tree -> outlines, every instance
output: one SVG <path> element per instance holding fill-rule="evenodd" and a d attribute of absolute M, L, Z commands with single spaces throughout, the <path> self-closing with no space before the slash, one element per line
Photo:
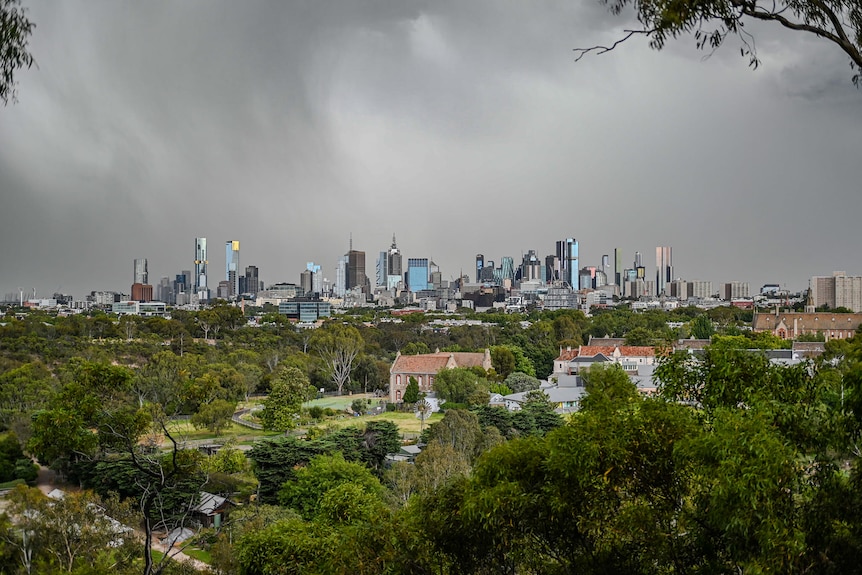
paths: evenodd
<path fill-rule="evenodd" d="M 302 404 L 307 396 L 309 385 L 308 378 L 297 368 L 288 367 L 280 370 L 272 382 L 270 394 L 264 402 L 264 407 L 259 416 L 265 429 L 276 431 L 286 431 L 295 427 Z"/>
<path fill-rule="evenodd" d="M 419 391 L 419 387 L 418 382 L 414 376 L 410 376 L 408 380 L 408 384 L 405 389 L 404 393 L 402 397 L 404 403 L 409 404 L 413 404 L 417 402 L 420 398 Z"/>
<path fill-rule="evenodd" d="M 384 491 L 383 486 L 370 470 L 360 463 L 346 461 L 339 452 L 332 455 L 322 455 L 312 458 L 307 465 L 297 470 L 293 479 L 284 484 L 279 494 L 279 499 L 282 504 L 295 510 L 303 517 L 310 520 L 320 511 L 320 504 L 330 491 L 344 484 L 353 484 L 366 493 L 382 499 Z"/>
<path fill-rule="evenodd" d="M 341 323 L 331 323 L 316 331 L 313 337 L 313 347 L 325 362 L 330 375 L 339 395 L 343 392 L 344 385 L 349 382 L 354 360 L 363 346 L 363 341 L 360 333 L 355 327 Z"/>
<path fill-rule="evenodd" d="M 16 97 L 16 88 L 15 73 L 21 69 L 33 66 L 34 60 L 28 49 L 29 38 L 35 26 L 27 17 L 27 10 L 21 6 L 20 0 L 0 0 L 0 100 L 6 105 L 10 100 L 14 102 Z"/>
<path fill-rule="evenodd" d="M 699 339 L 710 339 L 715 332 L 714 326 L 711 320 L 704 313 L 694 318 L 690 323 L 690 332 L 693 337 Z"/>
<path fill-rule="evenodd" d="M 41 494 L 38 489 L 18 485 L 9 496 L 9 510 L 16 519 L 17 529 L 10 529 L 6 535 L 22 553 L 26 563 L 37 564 L 44 562 L 51 566 L 51 571 L 77 572 L 78 569 L 96 562 L 96 558 L 122 543 L 124 533 L 132 530 L 116 523 L 105 514 L 99 498 L 89 491 L 69 492 L 59 499 L 50 499 Z"/>
<path fill-rule="evenodd" d="M 198 429 L 206 429 L 219 436 L 230 424 L 232 416 L 236 409 L 236 404 L 222 399 L 215 399 L 212 402 L 202 405 L 195 414 L 191 416 L 191 422 L 194 427 Z"/>
<path fill-rule="evenodd" d="M 862 6 L 856 1 L 838 0 L 646 0 L 603 0 L 615 14 L 630 5 L 635 7 L 641 28 L 627 31 L 622 38 L 610 46 L 598 46 L 576 49 L 579 59 L 590 52 L 603 53 L 612 50 L 621 43 L 636 35 L 645 35 L 650 39 L 650 47 L 661 50 L 669 39 L 693 33 L 697 48 L 711 51 L 719 48 L 729 36 L 737 36 L 742 42 L 741 54 L 749 58 L 749 65 L 756 68 L 759 64 L 752 36 L 745 29 L 745 24 L 756 20 L 775 23 L 788 29 L 806 32 L 831 42 L 848 56 L 855 73 L 852 80 L 858 87 L 862 68 Z"/>
<path fill-rule="evenodd" d="M 442 369 L 437 375 L 434 380 L 433 386 L 439 398 L 456 404 L 483 404 L 488 402 L 488 392 L 487 383 L 469 368 L 454 368 L 450 369 Z"/>

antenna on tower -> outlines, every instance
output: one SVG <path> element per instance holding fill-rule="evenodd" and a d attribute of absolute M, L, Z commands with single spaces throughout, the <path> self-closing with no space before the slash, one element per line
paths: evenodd
<path fill-rule="evenodd" d="M 353 250 L 352 239 L 352 232 L 350 232 L 349 237 L 349 250 L 351 251 Z"/>

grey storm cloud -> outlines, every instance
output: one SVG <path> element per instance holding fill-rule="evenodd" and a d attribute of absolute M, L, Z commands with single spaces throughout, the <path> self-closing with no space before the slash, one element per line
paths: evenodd
<path fill-rule="evenodd" d="M 191 267 L 194 236 L 208 237 L 212 278 L 219 278 L 225 240 L 241 240 L 241 265 L 258 265 L 264 281 L 296 281 L 307 260 L 317 262 L 330 277 L 352 234 L 354 247 L 367 251 L 368 273 L 394 232 L 406 257 L 433 257 L 447 279 L 471 268 L 474 255 L 519 257 L 530 248 L 547 255 L 558 238 L 577 236 L 584 264 L 598 264 L 601 255 L 621 247 L 626 264 L 637 249 L 650 262 L 655 245 L 673 245 L 676 273 L 688 279 L 782 283 L 795 290 L 805 287 L 807 277 L 841 269 L 861 274 L 856 217 L 860 210 L 858 149 L 862 149 L 862 96 L 852 85 L 846 59 L 824 41 L 763 26 L 752 27 L 763 66 L 751 72 L 733 43 L 706 58 L 685 37 L 654 53 L 637 37 L 608 54 L 575 60 L 575 47 L 612 43 L 631 20 L 612 16 L 599 1 L 343 2 L 25 2 L 37 26 L 31 45 L 39 66 L 20 74 L 19 102 L 0 112 L 0 294 L 33 287 L 82 295 L 94 289 L 129 290 L 133 258 L 148 257 L 152 282 Z"/>

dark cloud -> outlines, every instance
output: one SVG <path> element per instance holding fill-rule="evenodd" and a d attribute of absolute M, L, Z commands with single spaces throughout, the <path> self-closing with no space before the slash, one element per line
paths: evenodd
<path fill-rule="evenodd" d="M 661 54 L 648 50 L 644 38 L 634 38 L 611 53 L 574 62 L 573 48 L 614 42 L 631 19 L 611 16 L 599 2 L 366 2 L 29 3 L 37 28 L 31 45 L 40 66 L 21 75 L 20 103 L 0 110 L 0 242 L 0 293 L 12 292 L 20 285 L 82 294 L 92 289 L 128 289 L 134 257 L 148 257 L 153 278 L 190 268 L 194 236 L 209 237 L 214 280 L 223 265 L 221 247 L 229 238 L 242 241 L 242 265 L 258 265 L 265 281 L 296 281 L 306 261 L 316 260 L 330 276 L 352 233 L 355 247 L 366 250 L 369 274 L 377 251 L 387 248 L 393 231 L 406 255 L 434 257 L 447 278 L 471 268 L 474 253 L 518 258 L 529 248 L 548 254 L 557 238 L 576 235 L 587 265 L 619 246 L 627 263 L 638 249 L 649 265 L 655 245 L 673 245 L 677 272 L 688 279 L 770 281 L 802 289 L 808 276 L 840 269 L 861 274 L 853 216 L 862 206 L 856 188 L 862 122 L 845 58 L 822 40 L 763 26 L 752 26 L 763 65 L 751 72 L 732 43 L 705 60 L 689 38 L 671 42 Z"/>

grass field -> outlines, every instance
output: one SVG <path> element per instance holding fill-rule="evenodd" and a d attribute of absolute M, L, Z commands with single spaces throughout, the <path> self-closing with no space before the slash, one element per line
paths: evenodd
<path fill-rule="evenodd" d="M 386 412 L 380 415 L 355 417 L 346 417 L 338 419 L 328 419 L 320 424 L 324 427 L 339 427 L 360 426 L 369 421 L 393 421 L 398 427 L 402 434 L 409 434 L 411 435 L 420 433 L 420 420 L 416 418 L 413 412 L 406 413 L 396 412 Z M 444 416 L 440 413 L 435 413 L 423 423 L 425 428 L 432 423 L 440 420 Z"/>
<path fill-rule="evenodd" d="M 238 443 L 249 444 L 261 438 L 278 436 L 282 433 L 256 430 L 232 423 L 218 436 L 205 429 L 198 430 L 187 420 L 177 420 L 170 423 L 170 432 L 179 442 L 203 442 L 209 440 L 221 443 L 232 439 Z M 324 420 L 317 424 L 307 424 L 302 427 L 331 427 L 340 428 L 352 426 L 363 426 L 368 421 L 381 420 L 392 421 L 398 426 L 401 433 L 410 436 L 420 433 L 421 421 L 416 418 L 414 413 L 385 412 L 379 415 L 354 417 L 343 413 Z M 371 394 L 354 394 L 341 396 L 328 396 L 305 403 L 303 407 L 319 406 L 342 412 L 357 398 L 369 399 L 374 406 L 379 399 Z M 443 417 L 438 412 L 425 421 L 424 428 Z M 168 443 L 162 437 L 162 445 L 168 448 Z M 251 404 L 243 407 L 250 407 L 255 404 Z"/>

